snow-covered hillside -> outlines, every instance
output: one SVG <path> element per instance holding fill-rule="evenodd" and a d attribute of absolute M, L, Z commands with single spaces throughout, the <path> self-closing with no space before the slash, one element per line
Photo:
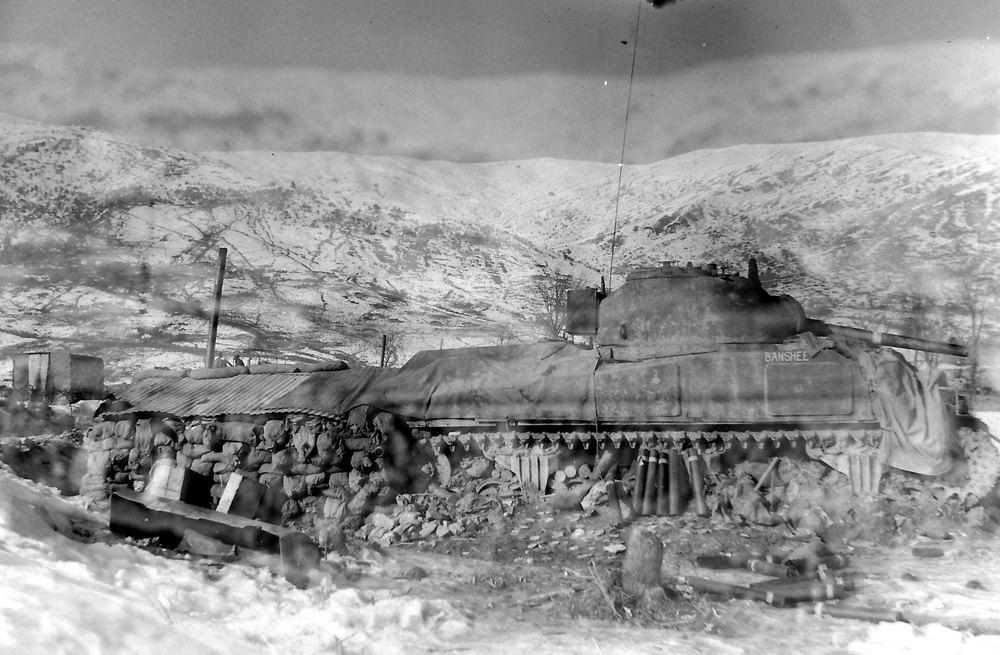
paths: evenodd
<path fill-rule="evenodd" d="M 670 260 L 715 261 L 742 270 L 750 254 L 759 257 L 769 288 L 798 297 L 813 315 L 905 331 L 932 330 L 928 338 L 964 337 L 965 283 L 997 269 L 1000 138 L 945 134 L 904 134 L 831 142 L 707 150 L 625 170 L 620 203 L 616 202 L 617 166 L 547 159 L 481 164 L 462 164 L 330 153 L 194 153 L 141 146 L 104 133 L 8 119 L 0 132 L 0 227 L 3 247 L 2 342 L 4 354 L 64 345 L 103 355 L 121 373 L 156 364 L 195 365 L 202 356 L 218 246 L 229 249 L 220 349 L 311 356 L 371 354 L 381 333 L 396 334 L 403 350 L 543 336 L 533 321 L 540 309 L 534 276 L 552 270 L 594 285 L 608 271 L 616 203 L 619 209 L 613 286 L 629 268 Z"/>

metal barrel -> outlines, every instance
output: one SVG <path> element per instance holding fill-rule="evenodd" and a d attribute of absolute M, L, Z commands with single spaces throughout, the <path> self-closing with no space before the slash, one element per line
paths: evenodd
<path fill-rule="evenodd" d="M 742 555 L 710 554 L 697 556 L 695 560 L 696 565 L 703 568 L 718 569 L 748 568 L 750 563 L 754 561 L 778 564 L 782 563 L 782 557 L 777 555 Z"/>
<path fill-rule="evenodd" d="M 825 615 L 838 618 L 844 618 L 862 620 L 874 622 L 893 622 L 906 621 L 902 611 L 877 608 L 851 606 L 831 605 L 827 603 L 817 603 L 813 611 L 818 615 Z"/>
<path fill-rule="evenodd" d="M 750 599 L 768 603 L 779 607 L 787 605 L 787 600 L 781 593 L 768 590 L 752 589 L 748 587 L 697 577 L 682 576 L 677 579 L 680 584 L 685 584 L 697 591 L 716 594 L 729 598 Z"/>
<path fill-rule="evenodd" d="M 960 357 L 969 357 L 968 347 L 960 344 L 930 340 L 888 333 L 883 333 L 840 325 L 826 323 L 815 319 L 806 319 L 806 330 L 821 336 L 840 336 L 878 346 L 887 346 L 942 354 Z"/>
<path fill-rule="evenodd" d="M 669 504 L 667 484 L 668 468 L 668 461 L 661 450 L 657 459 L 657 480 L 656 515 L 665 517 L 668 513 Z"/>
<path fill-rule="evenodd" d="M 831 571 L 823 569 L 803 574 L 785 578 L 773 578 L 748 584 L 752 588 L 764 588 L 775 589 L 785 586 L 811 582 L 834 583 L 843 585 L 844 589 L 849 591 L 855 589 L 857 585 L 857 581 L 861 576 L 857 573 L 844 572 L 835 574 Z"/>
<path fill-rule="evenodd" d="M 649 453 L 646 471 L 646 479 L 643 497 L 642 510 L 642 515 L 655 515 L 656 511 L 657 481 L 659 466 L 659 457 L 657 452 L 650 450 Z"/>
<path fill-rule="evenodd" d="M 828 582 L 815 581 L 766 587 L 750 587 L 759 590 L 768 590 L 780 594 L 790 601 L 818 601 L 840 599 L 845 598 L 845 585 L 834 582 Z"/>
<path fill-rule="evenodd" d="M 796 574 L 795 569 L 788 565 L 778 563 L 774 563 L 756 559 L 752 559 L 747 562 L 746 567 L 750 570 L 754 572 L 778 578 L 789 578 Z"/>
<path fill-rule="evenodd" d="M 668 456 L 668 483 L 669 487 L 668 504 L 668 515 L 675 516 L 682 514 L 682 505 L 683 501 L 682 497 L 682 477 L 685 471 L 684 461 L 678 448 L 670 448 Z"/>
<path fill-rule="evenodd" d="M 847 568 L 850 562 L 849 557 L 841 554 L 833 554 L 833 555 L 809 557 L 800 559 L 788 560 L 787 563 L 796 569 L 799 573 L 808 573 L 822 569 L 837 570 Z"/>
<path fill-rule="evenodd" d="M 632 502 L 633 513 L 638 516 L 642 515 L 646 476 L 647 460 L 646 449 L 641 450 L 637 460 L 635 480 Z"/>

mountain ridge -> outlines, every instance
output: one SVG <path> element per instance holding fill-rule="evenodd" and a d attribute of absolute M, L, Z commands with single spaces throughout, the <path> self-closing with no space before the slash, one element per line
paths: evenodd
<path fill-rule="evenodd" d="M 618 199 L 618 165 L 545 159 L 470 165 L 339 153 L 192 153 L 137 144 L 93 130 L 0 119 L 0 215 L 3 234 L 0 350 L 5 354 L 63 346 L 101 352 L 119 377 L 151 365 L 196 365 L 202 357 L 217 247 L 230 249 L 219 350 L 306 359 L 342 355 L 371 362 L 379 334 L 393 334 L 402 355 L 424 348 L 542 338 L 538 281 L 565 274 L 582 284 L 596 284 L 608 266 L 616 203 L 619 207 L 615 268 L 608 282 L 617 286 L 626 270 L 667 260 L 716 261 L 730 270 L 741 270 L 751 254 L 760 260 L 768 290 L 795 295 L 812 315 L 870 327 L 932 330 L 919 336 L 942 339 L 971 330 L 959 299 L 963 281 L 997 270 L 1000 220 L 996 200 L 1000 183 L 1000 137 L 929 133 L 878 136 L 819 143 L 744 146 L 699 151 L 648 165 L 625 166 Z M 901 299 L 921 296 L 920 317 Z"/>

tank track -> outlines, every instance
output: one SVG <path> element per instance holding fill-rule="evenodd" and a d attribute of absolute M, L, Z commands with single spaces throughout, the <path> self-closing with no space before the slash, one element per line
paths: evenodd
<path fill-rule="evenodd" d="M 701 431 L 626 431 L 514 432 L 485 432 L 471 431 L 434 435 L 429 437 L 431 444 L 438 448 L 442 446 L 469 448 L 474 444 L 487 453 L 501 448 L 512 450 L 534 446 L 565 446 L 571 449 L 590 443 L 604 445 L 608 442 L 616 446 L 626 445 L 661 450 L 688 447 L 726 449 L 736 444 L 779 445 L 783 440 L 790 443 L 803 442 L 807 447 L 828 451 L 839 451 L 851 449 L 877 449 L 883 437 L 883 429 L 830 429 L 824 430 Z"/>
<path fill-rule="evenodd" d="M 873 464 L 879 459 L 878 452 L 886 431 L 882 429 L 846 429 L 707 431 L 567 431 L 509 432 L 459 431 L 436 435 L 424 434 L 435 451 L 477 448 L 490 458 L 507 457 L 514 463 L 517 455 L 540 455 L 553 454 L 563 448 L 574 449 L 594 445 L 600 448 L 628 445 L 634 449 L 648 449 L 661 452 L 673 449 L 689 449 L 704 456 L 706 461 L 737 445 L 744 448 L 751 444 L 759 446 L 804 445 L 806 453 L 815 460 L 821 455 L 845 455 L 854 460 L 848 474 L 857 492 L 866 494 L 877 493 L 879 476 L 873 476 L 868 465 L 857 465 L 859 456 Z M 958 439 L 963 451 L 959 456 L 967 463 L 961 480 L 948 480 L 955 486 L 952 490 L 968 508 L 974 506 L 996 487 L 1000 478 L 1000 452 L 991 442 L 992 437 L 984 431 L 962 427 L 958 432 Z M 542 470 L 535 474 L 545 476 Z"/>

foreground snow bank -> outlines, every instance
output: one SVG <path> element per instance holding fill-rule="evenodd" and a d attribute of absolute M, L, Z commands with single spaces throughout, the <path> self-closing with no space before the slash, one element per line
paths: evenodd
<path fill-rule="evenodd" d="M 0 470 L 0 652 L 16 652 L 20 655 L 138 653 L 172 655 L 182 652 L 205 654 L 294 652 L 401 653 L 412 642 L 430 644 L 464 633 L 471 622 L 445 602 L 405 597 L 393 592 L 364 593 L 323 582 L 308 590 L 298 590 L 266 570 L 236 563 L 222 568 L 195 565 L 191 561 L 159 557 L 127 544 L 76 540 L 106 536 L 106 526 L 51 490 L 20 479 L 5 469 Z"/>

